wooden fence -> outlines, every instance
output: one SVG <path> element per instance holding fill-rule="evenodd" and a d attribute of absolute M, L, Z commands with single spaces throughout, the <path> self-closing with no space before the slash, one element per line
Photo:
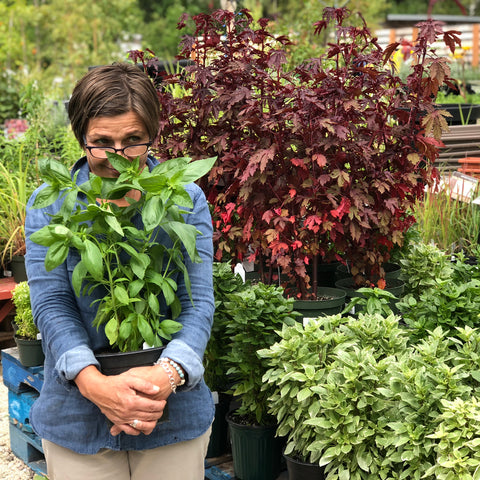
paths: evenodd
<path fill-rule="evenodd" d="M 453 24 L 445 26 L 445 30 L 456 30 L 461 32 L 460 38 L 462 42 L 463 58 L 466 64 L 475 67 L 479 67 L 480 32 L 480 24 L 475 23 L 469 24 Z M 392 43 L 403 39 L 413 41 L 416 39 L 418 30 L 415 26 L 408 27 L 381 29 L 375 31 L 375 34 L 378 38 L 379 43 L 383 48 Z M 444 45 L 439 43 L 436 47 L 439 54 L 444 55 L 451 56 L 450 52 Z"/>

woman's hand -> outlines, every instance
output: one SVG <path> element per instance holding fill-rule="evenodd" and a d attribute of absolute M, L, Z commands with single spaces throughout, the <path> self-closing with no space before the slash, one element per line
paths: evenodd
<path fill-rule="evenodd" d="M 152 366 L 132 368 L 122 375 L 131 375 L 144 380 L 158 386 L 158 392 L 150 396 L 158 401 L 159 400 L 166 400 L 172 391 L 168 376 L 163 367 L 157 365 Z M 111 430 L 111 435 L 116 435 L 122 431 L 129 434 L 135 434 L 130 432 L 132 428 L 130 424 L 124 424 L 122 425 L 115 425 Z M 141 422 L 136 425 L 137 430 L 141 429 L 143 433 L 148 434 L 152 432 L 150 431 L 146 433 L 143 423 Z M 177 382 L 181 381 L 177 374 L 175 378 L 176 383 Z"/>
<path fill-rule="evenodd" d="M 167 374 L 163 367 L 157 364 L 157 365 L 142 367 L 136 367 L 129 370 L 125 373 L 138 377 L 159 387 L 159 391 L 153 398 L 166 400 L 172 392 L 172 388 Z M 174 380 L 177 385 L 180 381 L 180 378 L 177 372 L 172 371 L 172 375 L 174 375 Z"/>
<path fill-rule="evenodd" d="M 111 435 L 117 435 L 122 431 L 130 435 L 149 434 L 153 431 L 158 420 L 162 416 L 168 394 L 162 389 L 144 376 L 136 375 L 129 371 L 120 375 L 104 376 L 95 366 L 91 365 L 82 370 L 74 379 L 82 395 L 94 403 L 114 425 L 111 430 Z M 130 425 L 136 420 L 136 429 Z"/>

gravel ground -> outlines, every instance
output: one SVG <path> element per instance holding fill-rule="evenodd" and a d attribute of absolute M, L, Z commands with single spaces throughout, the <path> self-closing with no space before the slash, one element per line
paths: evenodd
<path fill-rule="evenodd" d="M 8 402 L 8 390 L 3 383 L 0 379 L 0 480 L 31 480 L 34 476 L 34 472 L 12 453 L 10 448 L 9 427 Z M 1 364 L 0 367 L 0 378 L 4 378 L 1 375 Z"/>

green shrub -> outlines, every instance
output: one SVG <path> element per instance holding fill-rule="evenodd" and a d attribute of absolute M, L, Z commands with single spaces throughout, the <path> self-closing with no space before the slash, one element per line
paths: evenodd
<path fill-rule="evenodd" d="M 225 392 L 228 388 L 227 364 L 223 359 L 227 354 L 231 342 L 230 337 L 227 333 L 227 326 L 231 321 L 237 308 L 232 308 L 232 304 L 230 299 L 230 308 L 227 308 L 226 304 L 229 300 L 229 295 L 241 292 L 247 288 L 240 275 L 235 274 L 232 270 L 231 263 L 226 263 L 214 262 L 213 267 L 213 281 L 215 305 L 215 310 L 210 338 L 204 355 L 205 379 L 207 384 L 212 391 Z"/>
<path fill-rule="evenodd" d="M 263 377 L 266 391 L 274 390 L 269 399 L 269 412 L 277 417 L 279 424 L 277 434 L 288 437 L 285 453 L 325 466 L 326 480 L 348 479 L 352 480 L 462 478 L 476 477 L 436 477 L 434 468 L 440 458 L 453 455 L 461 442 L 442 445 L 436 436 L 446 418 L 448 402 L 470 401 L 479 385 L 478 363 L 480 352 L 480 334 L 478 330 L 464 328 L 455 339 L 439 327 L 415 345 L 409 345 L 409 331 L 399 326 L 398 317 L 359 313 L 359 318 L 335 316 L 318 318 L 305 326 L 298 324 L 283 327 L 279 341 L 258 353 L 270 365 Z M 473 475 L 477 466 L 476 458 L 462 467 Z M 465 449 L 462 453 L 466 459 L 477 455 Z"/>
<path fill-rule="evenodd" d="M 259 283 L 248 285 L 245 289 L 230 294 L 225 304 L 225 308 L 231 311 L 230 321 L 226 324 L 226 333 L 230 338 L 230 348 L 223 360 L 228 366 L 227 375 L 231 376 L 233 384 L 231 393 L 239 399 L 240 406 L 235 413 L 246 418 L 249 423 L 267 424 L 272 422 L 267 410 L 269 393 L 263 387 L 262 376 L 266 369 L 266 361 L 258 355 L 257 351 L 269 347 L 279 339 L 278 332 L 284 324 L 291 325 L 295 323 L 293 309 L 293 298 L 286 299 L 282 288 Z"/>
<path fill-rule="evenodd" d="M 12 299 L 15 306 L 16 312 L 14 319 L 14 321 L 18 327 L 16 335 L 32 339 L 36 339 L 39 332 L 34 322 L 30 301 L 30 292 L 28 282 L 24 281 L 17 284 L 12 293 Z"/>

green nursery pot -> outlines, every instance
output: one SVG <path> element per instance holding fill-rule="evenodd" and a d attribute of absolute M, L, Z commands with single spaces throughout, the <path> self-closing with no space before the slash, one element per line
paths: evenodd
<path fill-rule="evenodd" d="M 26 339 L 18 337 L 14 337 L 17 345 L 19 356 L 20 361 L 23 366 L 28 367 L 40 366 L 43 365 L 45 359 L 44 354 L 42 347 L 42 341 L 35 339 Z"/>
<path fill-rule="evenodd" d="M 346 301 L 346 291 L 340 288 L 319 287 L 317 290 L 317 300 L 295 300 L 293 306 L 293 310 L 301 313 L 301 317 L 296 318 L 300 321 L 306 318 L 316 318 L 320 316 L 324 316 L 337 314 L 342 311 Z"/>

